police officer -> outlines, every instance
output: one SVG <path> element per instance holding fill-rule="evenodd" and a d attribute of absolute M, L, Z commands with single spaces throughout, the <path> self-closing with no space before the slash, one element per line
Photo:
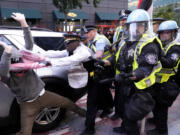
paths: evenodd
<path fill-rule="evenodd" d="M 128 15 L 132 12 L 129 10 L 124 10 L 124 9 L 120 11 L 119 14 L 120 15 L 119 24 L 120 24 L 116 29 L 113 39 L 113 43 L 117 42 L 118 40 L 122 38 L 123 30 L 124 27 L 126 23 Z M 113 120 L 115 120 L 120 117 L 122 107 L 121 107 L 120 103 L 121 101 L 119 100 L 123 100 L 123 96 L 122 98 L 120 92 L 118 89 L 119 89 L 118 86 L 119 88 L 119 83 L 115 81 L 114 83 L 115 85 L 115 93 L 114 100 L 115 112 L 113 116 L 110 118 Z M 114 47 L 117 48 L 117 47 L 118 46 Z M 118 42 L 117 45 L 119 44 Z"/>
<path fill-rule="evenodd" d="M 129 10 L 124 10 L 124 9 L 120 11 L 119 14 L 120 18 L 119 16 L 119 25 L 116 29 L 113 37 L 113 43 L 114 43 L 120 39 L 122 35 L 123 30 L 123 26 L 124 28 L 128 15 L 132 12 Z"/>
<path fill-rule="evenodd" d="M 101 84 L 99 83 L 100 79 L 101 79 L 108 74 L 113 74 L 110 72 L 104 72 L 100 74 L 101 71 L 96 72 L 97 69 L 95 69 L 94 80 L 93 78 L 93 83 L 89 89 L 88 88 L 87 107 L 87 111 L 86 120 L 85 122 L 86 128 L 82 133 L 81 135 L 87 135 L 85 134 L 91 135 L 95 133 L 95 129 L 94 128 L 95 124 L 95 120 L 98 109 L 102 109 L 103 111 L 100 117 L 103 117 L 108 114 L 112 112 L 113 102 L 112 96 L 110 91 L 109 89 L 112 83 L 105 84 Z M 92 25 L 88 25 L 83 28 L 85 35 L 87 38 L 88 42 L 88 46 L 94 53 L 95 58 L 98 59 L 106 59 L 110 57 L 110 53 L 108 47 L 111 45 L 108 39 L 103 35 L 98 34 L 97 31 L 97 27 Z"/>
<path fill-rule="evenodd" d="M 147 12 L 141 9 L 135 10 L 128 16 L 126 26 L 126 31 L 127 35 L 125 40 L 120 42 L 119 48 L 116 54 L 115 60 L 116 62 L 116 73 L 115 80 L 121 82 L 120 90 L 123 91 L 125 99 L 123 104 L 124 112 L 123 114 L 121 127 L 114 128 L 114 131 L 120 133 L 125 133 L 128 135 L 140 135 L 139 129 L 137 123 L 138 120 L 140 120 L 148 114 L 152 109 L 154 105 L 154 100 L 152 99 L 151 92 L 152 91 L 151 87 L 155 82 L 156 78 L 155 73 L 161 70 L 161 65 L 159 59 L 161 54 L 161 50 L 162 46 L 160 40 L 153 34 L 152 29 L 150 24 L 150 20 L 149 16 Z M 106 65 L 110 65 L 110 63 L 107 59 L 105 62 Z"/>
<path fill-rule="evenodd" d="M 153 20 L 153 32 L 157 33 L 157 31 L 159 27 L 160 24 L 164 21 L 166 20 L 162 18 L 153 18 L 152 22 Z"/>
<path fill-rule="evenodd" d="M 173 103 L 179 93 L 179 89 L 178 85 L 175 81 L 174 77 L 177 72 L 180 61 L 180 44 L 179 40 L 177 36 L 177 32 L 178 26 L 176 22 L 172 20 L 168 20 L 170 21 L 165 21 L 160 24 L 158 31 L 159 36 L 162 42 L 165 55 L 161 58 L 162 68 L 160 72 L 156 74 L 157 76 L 157 81 L 156 79 L 157 84 L 153 88 L 156 89 L 156 95 L 154 95 L 154 96 L 156 103 L 155 107 L 153 111 L 154 116 L 154 120 L 156 127 L 156 128 L 148 132 L 148 134 L 153 135 L 168 135 L 168 127 L 167 123 L 168 113 L 168 107 L 170 107 Z"/>

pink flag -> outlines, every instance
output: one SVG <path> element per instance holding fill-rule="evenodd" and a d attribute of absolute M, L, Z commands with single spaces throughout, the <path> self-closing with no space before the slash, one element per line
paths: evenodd
<path fill-rule="evenodd" d="M 30 51 L 22 50 L 20 50 L 20 52 L 22 55 L 22 61 L 24 62 L 19 63 L 15 63 L 10 65 L 10 71 L 16 71 L 14 72 L 20 71 L 32 69 L 35 69 L 44 67 L 52 65 L 50 64 L 51 63 L 47 61 L 45 57 L 40 56 L 37 54 Z"/>

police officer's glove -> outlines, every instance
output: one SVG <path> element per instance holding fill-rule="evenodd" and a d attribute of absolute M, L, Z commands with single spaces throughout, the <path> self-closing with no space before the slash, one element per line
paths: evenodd
<path fill-rule="evenodd" d="M 98 61 L 94 63 L 94 67 L 97 68 L 102 69 L 100 70 L 104 70 L 104 68 L 105 62 L 101 60 L 98 60 Z"/>
<path fill-rule="evenodd" d="M 133 76 L 132 73 L 122 73 L 115 75 L 115 81 L 120 82 L 127 82 L 131 80 L 128 78 Z"/>
<path fill-rule="evenodd" d="M 105 62 L 102 60 L 96 59 L 96 62 L 95 63 L 99 65 L 104 66 Z"/>
<path fill-rule="evenodd" d="M 119 74 L 115 75 L 115 81 L 120 82 L 122 82 L 124 78 L 124 73 Z"/>

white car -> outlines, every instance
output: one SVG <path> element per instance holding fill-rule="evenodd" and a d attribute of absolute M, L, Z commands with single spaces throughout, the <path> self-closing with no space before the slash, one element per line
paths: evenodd
<path fill-rule="evenodd" d="M 46 90 L 52 91 L 68 98 L 75 102 L 76 101 L 86 93 L 86 89 L 84 88 L 76 90 L 72 88 L 68 85 L 67 78 L 67 68 L 69 67 L 65 66 L 67 67 L 47 67 L 34 70 L 37 72 L 37 73 L 42 79 L 45 82 L 46 86 L 45 85 Z M 1 88 L 0 93 L 0 131 L 2 131 L 1 128 L 5 129 L 5 127 L 15 127 L 14 125 L 19 125 L 20 116 L 19 107 L 14 96 L 9 89 L 2 85 L 0 85 Z M 35 43 L 33 50 L 35 52 L 39 52 L 39 53 L 43 52 L 47 50 L 61 50 L 65 49 L 64 44 L 63 45 L 64 41 L 63 35 L 64 33 L 55 32 L 41 29 L 31 29 L 32 35 L 34 39 Z M 52 129 L 54 127 L 56 127 L 62 118 L 65 111 L 65 109 L 61 108 L 44 108 L 37 116 L 34 124 L 33 131 L 37 131 L 40 132 Z M 21 28 L 9 27 L 0 27 L 0 40 L 5 42 L 9 45 L 11 45 L 19 49 L 25 48 L 24 47 L 25 43 L 23 35 L 23 32 Z M 15 128 L 15 131 L 19 129 Z M 7 133 L 7 131 L 4 132 Z"/>

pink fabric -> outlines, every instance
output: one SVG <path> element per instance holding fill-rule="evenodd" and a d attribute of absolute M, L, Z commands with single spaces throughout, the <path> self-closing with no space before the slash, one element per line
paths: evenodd
<path fill-rule="evenodd" d="M 37 53 L 33 53 L 32 51 L 22 50 L 20 50 L 21 55 L 22 53 L 22 58 L 24 62 L 33 62 L 31 61 L 37 62 L 42 61 L 46 61 L 46 58 L 38 55 Z"/>
<path fill-rule="evenodd" d="M 47 60 L 46 62 L 46 58 L 38 55 L 39 54 L 34 53 L 30 51 L 22 50 L 20 50 L 20 52 L 22 55 L 22 61 L 24 62 L 20 63 L 15 63 L 10 65 L 10 70 L 13 71 L 20 71 L 24 70 L 35 69 L 45 67 L 50 65 L 50 64 Z"/>

